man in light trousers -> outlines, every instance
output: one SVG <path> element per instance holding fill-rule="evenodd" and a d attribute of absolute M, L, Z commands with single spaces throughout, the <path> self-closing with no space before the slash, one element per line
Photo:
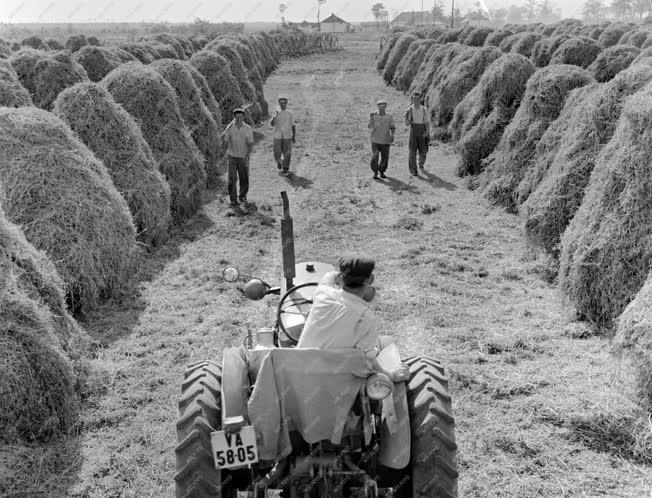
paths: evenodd
<path fill-rule="evenodd" d="M 246 207 L 249 184 L 249 159 L 253 148 L 254 142 L 253 131 L 251 127 L 244 122 L 244 113 L 243 109 L 234 109 L 234 120 L 227 127 L 223 133 L 227 146 L 228 190 L 231 206 L 235 208 L 241 203 Z M 237 186 L 238 180 L 240 189 L 239 196 L 237 190 Z"/>
<path fill-rule="evenodd" d="M 291 111 L 287 110 L 288 99 L 284 96 L 280 96 L 278 100 L 280 109 L 275 110 L 271 120 L 271 124 L 274 130 L 274 157 L 281 174 L 288 174 L 292 151 L 292 146 L 296 141 L 296 123 L 294 115 Z"/>

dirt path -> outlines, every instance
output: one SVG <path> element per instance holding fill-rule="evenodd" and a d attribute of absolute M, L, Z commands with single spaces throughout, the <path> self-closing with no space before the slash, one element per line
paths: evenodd
<path fill-rule="evenodd" d="M 401 126 L 391 154 L 388 181 L 371 180 L 366 123 L 374 102 L 382 96 L 389 102 L 389 111 L 398 115 L 408 99 L 385 85 L 373 69 L 376 42 L 348 39 L 345 52 L 285 62 L 268 81 L 264 92 L 271 104 L 280 91 L 290 96 L 290 107 L 299 116 L 298 139 L 292 166 L 294 178 L 279 177 L 271 152 L 271 135 L 267 126 L 251 160 L 251 199 L 258 207 L 258 213 L 240 217 L 226 216 L 226 202 L 221 195 L 209 200 L 200 216 L 185 230 L 186 242 L 163 250 L 152 280 L 142 284 L 141 298 L 131 308 L 88 324 L 108 342 L 93 361 L 104 372 L 92 379 L 92 394 L 86 403 L 80 435 L 76 440 L 66 493 L 79 496 L 172 496 L 173 490 L 176 401 L 183 366 L 200 358 L 219 358 L 223 347 L 240 343 L 246 330 L 271 322 L 275 301 L 250 302 L 232 285 L 221 282 L 220 271 L 228 263 L 275 283 L 280 273 L 278 217 L 281 189 L 289 192 L 295 224 L 297 257 L 331 261 L 344 249 L 361 249 L 377 258 L 378 297 L 373 304 L 385 332 L 396 336 L 403 352 L 436 355 L 448 365 L 458 426 L 460 495 L 638 495 L 645 489 L 645 469 L 609 450 L 609 442 L 577 430 L 573 417 L 590 421 L 597 413 L 623 415 L 630 407 L 627 392 L 614 377 L 607 343 L 600 338 L 575 339 L 568 332 L 579 329 L 564 317 L 553 286 L 541 280 L 546 267 L 526 254 L 515 218 L 489 206 L 454 175 L 455 157 L 443 149 L 431 149 L 425 179 L 410 179 L 407 169 L 406 130 Z"/>

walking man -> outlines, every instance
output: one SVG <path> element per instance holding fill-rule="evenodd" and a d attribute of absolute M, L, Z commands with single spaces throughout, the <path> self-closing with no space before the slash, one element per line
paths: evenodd
<path fill-rule="evenodd" d="M 410 127 L 409 138 L 409 168 L 411 176 L 418 176 L 417 163 L 417 152 L 419 157 L 419 166 L 421 170 L 424 170 L 428 148 L 430 132 L 427 109 L 421 104 L 421 93 L 415 92 L 412 96 L 412 103 L 407 110 L 405 114 L 405 118 L 406 124 Z"/>
<path fill-rule="evenodd" d="M 244 112 L 241 108 L 233 110 L 234 120 L 229 124 L 224 132 L 224 136 L 227 144 L 228 188 L 231 207 L 238 207 L 238 200 L 246 207 L 248 188 L 249 190 L 249 160 L 254 144 L 253 131 L 251 127 L 244 122 Z M 237 190 L 237 184 L 238 180 L 240 189 L 239 196 Z"/>
<path fill-rule="evenodd" d="M 372 155 L 370 164 L 373 174 L 374 179 L 382 178 L 386 178 L 385 171 L 387 170 L 388 164 L 390 146 L 394 140 L 395 126 L 393 116 L 386 113 L 386 109 L 387 105 L 386 101 L 381 99 L 377 103 L 378 109 L 378 113 L 374 112 L 370 114 L 370 119 L 368 127 L 371 131 L 371 147 Z"/>
<path fill-rule="evenodd" d="M 288 99 L 284 96 L 280 96 L 278 100 L 280 109 L 275 110 L 271 120 L 271 124 L 274 130 L 274 157 L 278 168 L 282 174 L 288 174 L 292 150 L 292 145 L 296 140 L 296 127 L 294 114 L 287 109 Z"/>

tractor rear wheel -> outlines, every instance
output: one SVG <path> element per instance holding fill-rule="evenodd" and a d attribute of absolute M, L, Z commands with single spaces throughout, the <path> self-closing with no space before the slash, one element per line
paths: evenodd
<path fill-rule="evenodd" d="M 177 422 L 176 471 L 175 478 L 177 498 L 216 496 L 229 497 L 234 492 L 238 472 L 221 471 L 215 468 L 211 450 L 210 435 L 212 431 L 219 430 L 221 426 L 221 389 L 222 369 L 220 364 L 209 361 L 201 361 L 187 367 L 182 385 L 182 392 L 179 402 L 179 418 Z"/>
<path fill-rule="evenodd" d="M 406 387 L 411 430 L 411 455 L 409 467 L 409 485 L 404 486 L 399 492 L 406 491 L 404 496 L 419 497 L 456 497 L 458 476 L 456 458 L 457 446 L 455 442 L 455 423 L 452 413 L 451 397 L 448 392 L 448 381 L 442 365 L 431 357 L 415 356 L 405 360 L 410 370 L 410 377 Z"/>

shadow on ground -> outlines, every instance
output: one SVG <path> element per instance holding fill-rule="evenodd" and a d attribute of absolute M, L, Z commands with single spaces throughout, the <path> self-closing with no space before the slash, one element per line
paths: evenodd
<path fill-rule="evenodd" d="M 427 181 L 429 183 L 435 188 L 443 188 L 450 191 L 456 190 L 457 186 L 454 184 L 446 181 L 436 175 L 421 169 L 419 179 L 423 181 Z"/>
<path fill-rule="evenodd" d="M 422 193 L 416 185 L 409 184 L 402 181 L 396 178 L 388 176 L 385 180 L 381 179 L 380 182 L 384 184 L 389 186 L 391 190 L 398 193 L 407 192 L 415 194 Z"/>
<path fill-rule="evenodd" d="M 289 172 L 285 178 L 289 184 L 296 188 L 300 188 L 307 189 L 312 188 L 313 182 L 311 179 L 297 175 L 293 172 Z"/>

